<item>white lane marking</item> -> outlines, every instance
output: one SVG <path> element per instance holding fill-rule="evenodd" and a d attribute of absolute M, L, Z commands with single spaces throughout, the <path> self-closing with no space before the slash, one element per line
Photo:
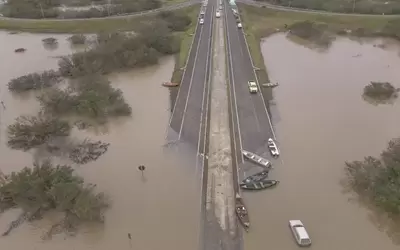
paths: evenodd
<path fill-rule="evenodd" d="M 228 25 L 229 22 L 227 20 L 227 14 L 225 11 L 225 24 L 227 36 L 226 35 L 227 41 L 228 52 L 230 63 L 230 72 L 232 76 L 232 83 L 231 85 L 235 102 L 235 107 L 237 122 L 238 131 L 239 141 L 239 145 L 241 152 L 240 152 L 242 163 L 244 162 L 244 158 L 242 152 L 243 148 L 242 147 L 242 141 L 240 125 L 239 117 L 238 112 L 236 95 L 235 78 L 233 74 L 233 66 L 231 53 L 230 38 L 229 40 L 230 36 Z M 226 3 L 225 6 L 226 8 Z M 239 168 L 238 166 L 237 169 Z"/>
<path fill-rule="evenodd" d="M 181 88 L 183 80 L 184 80 L 186 74 L 186 70 L 188 62 L 189 62 L 190 56 L 192 49 L 193 44 L 195 40 L 195 36 L 194 36 L 191 43 L 189 50 L 189 53 L 186 59 L 186 63 L 185 64 L 184 69 L 181 80 L 177 95 L 173 108 L 172 113 L 169 120 L 168 126 L 166 132 L 165 138 L 167 138 L 168 134 L 168 131 L 171 125 L 172 120 L 175 112 L 177 103 L 178 101 Z M 197 22 L 194 34 L 197 34 L 197 31 L 199 26 L 199 22 Z M 201 8 L 199 11 L 198 18 L 197 20 L 199 20 L 201 15 L 200 12 L 201 12 Z M 199 39 L 200 39 L 201 31 L 203 30 L 201 30 L 199 35 Z M 193 66 L 192 73 L 194 69 L 194 67 Z M 197 56 L 197 51 L 196 54 Z"/>
<path fill-rule="evenodd" d="M 252 67 L 255 78 L 259 91 L 259 93 L 258 93 L 261 97 L 263 103 L 264 109 L 267 115 L 271 131 L 275 140 L 276 140 L 276 137 L 272 123 L 267 109 L 263 95 L 262 95 L 260 86 L 257 74 L 255 70 L 255 68 L 251 54 L 249 49 L 249 45 L 248 45 L 246 36 L 244 32 L 244 28 L 243 27 L 241 32 L 244 38 L 244 39 L 248 53 Z"/>
<path fill-rule="evenodd" d="M 203 30 L 203 29 L 200 30 L 199 39 L 200 39 L 197 46 L 194 62 L 193 68 L 190 80 L 189 88 L 188 91 L 185 105 L 183 113 L 183 115 L 179 132 L 178 136 L 178 140 L 180 140 L 184 122 L 187 108 L 188 103 L 190 95 L 192 85 L 193 81 L 193 78 L 197 61 L 198 54 L 202 38 Z"/>

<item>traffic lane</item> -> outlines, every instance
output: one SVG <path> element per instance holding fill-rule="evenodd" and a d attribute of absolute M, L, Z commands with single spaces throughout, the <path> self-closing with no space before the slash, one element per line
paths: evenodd
<path fill-rule="evenodd" d="M 247 84 L 247 81 L 255 79 L 253 75 L 249 74 L 248 67 L 246 67 L 244 59 L 244 53 L 243 49 L 240 45 L 238 30 L 235 19 L 232 13 L 229 13 L 227 17 L 228 21 L 229 42 L 230 42 L 232 62 L 233 82 L 233 87 L 235 92 L 236 98 L 237 113 L 239 120 L 239 126 L 242 145 L 243 149 L 255 152 L 261 144 L 260 137 L 261 129 L 255 108 L 253 102 L 253 96 L 249 92 Z"/>
<path fill-rule="evenodd" d="M 197 147 L 199 140 L 199 133 L 201 125 L 201 117 L 204 110 L 203 107 L 203 95 L 205 92 L 206 81 L 208 68 L 210 66 L 209 62 L 210 46 L 212 26 L 213 9 L 211 5 L 206 11 L 203 27 L 203 31 L 200 38 L 200 44 L 194 71 L 187 104 L 182 123 L 181 138 L 189 142 Z"/>
<path fill-rule="evenodd" d="M 270 126 L 268 115 L 260 92 L 256 94 L 250 94 L 248 88 L 247 81 L 256 79 L 253 69 L 250 56 L 244 38 L 243 32 L 237 28 L 236 21 L 234 15 L 230 12 L 228 26 L 231 39 L 230 39 L 233 61 L 233 67 L 235 87 L 239 119 L 239 124 L 242 142 L 242 147 L 247 150 L 257 153 L 262 149 L 263 151 L 268 138 L 272 136 L 272 130 Z"/>
<path fill-rule="evenodd" d="M 203 25 L 198 24 L 194 37 L 193 43 L 191 48 L 185 70 L 183 75 L 174 106 L 170 120 L 170 126 L 175 132 L 179 133 L 180 128 L 184 113 L 184 109 L 186 104 L 187 98 L 192 77 L 193 71 L 195 67 L 195 63 L 200 43 L 200 38 L 202 33 Z"/>

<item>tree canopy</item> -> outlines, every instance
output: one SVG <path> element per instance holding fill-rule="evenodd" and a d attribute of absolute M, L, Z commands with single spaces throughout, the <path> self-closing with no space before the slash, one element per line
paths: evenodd
<path fill-rule="evenodd" d="M 363 161 L 346 162 L 347 184 L 360 196 L 369 200 L 379 208 L 393 215 L 400 215 L 400 138 L 397 138 L 390 141 L 386 150 L 381 153 L 380 159 L 371 156 L 365 157 Z"/>
<path fill-rule="evenodd" d="M 107 197 L 102 193 L 94 193 L 94 185 L 85 185 L 83 178 L 73 174 L 73 170 L 70 166 L 64 165 L 55 165 L 48 160 L 46 160 L 41 163 L 34 163 L 32 167 L 26 167 L 20 171 L 3 176 L 0 180 L 0 211 L 4 211 L 11 208 L 21 208 L 26 219 L 32 220 L 39 218 L 48 211 L 55 210 L 65 213 L 65 220 L 72 222 L 74 227 L 79 223 L 89 221 L 103 222 L 103 212 L 109 205 Z M 6 235 L 13 229 L 19 225 L 15 223 L 11 223 L 9 229 L 2 235 Z M 71 222 L 63 224 L 71 226 Z M 18 218 L 19 224 L 23 222 Z"/>

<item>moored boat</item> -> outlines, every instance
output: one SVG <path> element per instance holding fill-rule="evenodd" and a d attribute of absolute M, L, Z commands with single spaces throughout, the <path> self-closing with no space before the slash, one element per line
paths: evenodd
<path fill-rule="evenodd" d="M 248 231 L 250 224 L 248 212 L 241 197 L 238 193 L 236 193 L 235 210 L 237 215 L 240 222 L 243 226 L 246 231 Z"/>
<path fill-rule="evenodd" d="M 174 87 L 179 86 L 179 83 L 165 82 L 164 83 L 163 81 L 162 86 L 167 87 Z"/>
<path fill-rule="evenodd" d="M 242 184 L 258 182 L 263 180 L 267 178 L 268 177 L 269 169 L 267 169 L 253 175 L 246 177 L 248 178 L 243 179 Z"/>
<path fill-rule="evenodd" d="M 244 150 L 242 150 L 243 155 L 248 159 L 251 161 L 264 167 L 270 167 L 271 165 L 271 163 L 267 160 L 251 152 Z"/>
<path fill-rule="evenodd" d="M 269 138 L 267 143 L 268 145 L 268 147 L 273 157 L 278 157 L 280 153 L 279 152 L 278 148 L 275 142 L 272 138 Z"/>
<path fill-rule="evenodd" d="M 278 184 L 280 182 L 276 180 L 265 180 L 265 179 L 258 182 L 241 183 L 240 186 L 242 189 L 251 190 L 261 190 L 272 187 Z"/>

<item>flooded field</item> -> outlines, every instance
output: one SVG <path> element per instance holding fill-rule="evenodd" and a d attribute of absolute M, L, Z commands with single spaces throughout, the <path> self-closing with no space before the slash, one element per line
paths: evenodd
<path fill-rule="evenodd" d="M 41 236 L 55 220 L 50 216 L 33 223 L 26 223 L 13 231 L 8 237 L 0 237 L 0 249 L 53 250 L 72 249 L 76 250 L 143 249 L 149 250 L 168 249 L 193 249 L 197 246 L 199 210 L 199 185 L 195 181 L 195 169 L 191 160 L 184 158 L 171 148 L 163 147 L 170 113 L 170 99 L 168 89 L 161 87 L 160 83 L 170 78 L 174 67 L 174 61 L 172 56 L 161 60 L 159 65 L 129 72 L 115 74 L 108 76 L 114 86 L 123 90 L 125 99 L 132 106 L 132 117 L 118 120 L 95 132 L 74 131 L 73 136 L 81 138 L 89 137 L 111 143 L 109 151 L 94 162 L 81 166 L 75 166 L 78 172 L 89 182 L 96 184 L 99 190 L 108 194 L 112 201 L 112 207 L 107 211 L 104 228 L 97 225 L 88 225 L 80 231 L 76 237 L 68 237 L 57 235 L 48 241 L 42 241 Z M 0 137 L 0 158 L 2 162 L 0 168 L 4 173 L 18 170 L 32 163 L 32 154 L 10 149 L 6 146 L 6 128 L 18 116 L 24 114 L 35 114 L 40 109 L 34 95 L 22 96 L 12 96 L 7 88 L 8 81 L 12 78 L 31 73 L 57 67 L 57 56 L 66 55 L 72 51 L 65 35 L 42 35 L 0 33 L 0 56 L 4 62 L 0 64 L 0 99 L 6 104 L 6 109 L 0 109 L 1 132 Z M 10 211 L 0 216 L 0 230 L 5 230 L 10 222 L 16 217 L 18 211 Z M 50 36 L 58 38 L 58 48 L 45 49 L 41 40 Z M 143 178 L 137 168 L 141 164 L 147 167 Z M 27 49 L 25 53 L 14 53 L 14 49 L 22 47 Z M 128 240 L 128 233 L 132 234 L 132 241 Z"/>
<path fill-rule="evenodd" d="M 286 39 L 285 34 L 277 34 L 263 41 L 262 50 L 267 69 L 272 82 L 278 81 L 280 85 L 274 91 L 273 119 L 282 153 L 280 161 L 271 172 L 271 178 L 282 181 L 277 188 L 261 192 L 245 194 L 253 226 L 251 231 L 245 237 L 245 250 L 253 250 L 266 248 L 291 250 L 298 249 L 289 230 L 288 219 L 301 219 L 309 232 L 313 241 L 311 249 L 326 250 L 372 250 L 379 249 L 392 250 L 400 248 L 392 242 L 399 239 L 399 231 L 392 231 L 383 223 L 379 229 L 377 217 L 355 201 L 349 201 L 351 195 L 343 193 L 343 186 L 339 183 L 344 177 L 344 162 L 363 158 L 368 155 L 378 156 L 390 139 L 400 135 L 400 100 L 391 105 L 371 105 L 362 99 L 363 87 L 373 81 L 391 82 L 396 88 L 400 87 L 400 69 L 399 45 L 387 40 L 366 40 L 361 43 L 344 38 L 338 38 L 329 50 L 321 53 L 296 44 Z M 378 44 L 387 46 L 373 46 Z"/>

